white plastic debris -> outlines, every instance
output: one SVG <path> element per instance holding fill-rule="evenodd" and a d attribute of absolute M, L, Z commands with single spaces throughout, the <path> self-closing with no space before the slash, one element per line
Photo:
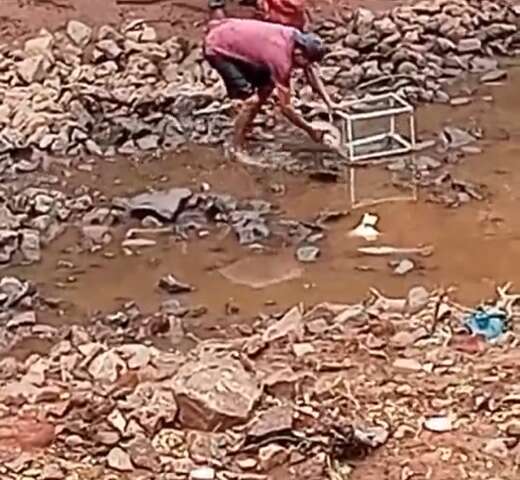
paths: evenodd
<path fill-rule="evenodd" d="M 453 430 L 454 426 L 453 425 L 453 419 L 449 416 L 436 416 L 425 419 L 424 424 L 424 428 L 430 431 L 438 433 L 447 432 Z"/>
<path fill-rule="evenodd" d="M 379 219 L 377 215 L 368 213 L 365 213 L 362 218 L 360 224 L 352 230 L 349 234 L 350 237 L 357 237 L 362 238 L 368 241 L 375 241 L 380 236 L 380 232 L 377 230 L 376 225 Z"/>
<path fill-rule="evenodd" d="M 210 467 L 201 467 L 196 469 L 195 469 L 190 472 L 190 480 L 214 480 L 216 475 L 216 473 L 214 469 Z"/>

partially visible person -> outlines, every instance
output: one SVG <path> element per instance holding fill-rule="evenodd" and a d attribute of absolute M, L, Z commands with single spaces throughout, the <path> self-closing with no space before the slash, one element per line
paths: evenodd
<path fill-rule="evenodd" d="M 238 3 L 243 6 L 253 7 L 256 8 L 259 19 L 271 22 L 294 27 L 304 31 L 310 20 L 310 13 L 307 7 L 307 0 L 239 0 Z M 221 19 L 227 17 L 225 9 L 226 5 L 226 0 L 208 0 L 208 5 L 212 19 Z"/>
<path fill-rule="evenodd" d="M 315 142 L 322 142 L 325 131 L 316 129 L 301 116 L 291 105 L 291 74 L 294 69 L 302 68 L 311 88 L 317 89 L 312 66 L 321 61 L 327 52 L 320 38 L 311 33 L 304 33 L 293 27 L 250 19 L 226 18 L 228 19 L 210 21 L 204 43 L 204 54 L 206 59 L 223 79 L 229 98 L 244 101 L 235 122 L 233 143 L 237 156 L 245 153 L 245 136 L 261 108 L 274 92 L 281 112 L 289 121 L 306 132 Z"/>
<path fill-rule="evenodd" d="M 310 14 L 306 6 L 308 0 L 239 0 L 240 5 L 252 6 L 256 7 L 260 13 L 262 19 L 268 22 L 294 27 L 303 32 L 307 25 L 307 20 L 310 20 Z M 321 78 L 318 65 L 314 65 L 306 69 L 308 82 L 316 93 L 323 99 L 329 111 L 333 111 L 334 105 L 328 94 Z M 225 9 L 225 0 L 208 0 L 208 6 L 210 10 L 211 19 L 223 19 L 227 17 Z"/>

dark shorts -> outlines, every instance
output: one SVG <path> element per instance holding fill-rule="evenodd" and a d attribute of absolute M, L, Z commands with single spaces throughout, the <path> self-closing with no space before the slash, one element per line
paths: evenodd
<path fill-rule="evenodd" d="M 228 94 L 231 99 L 246 99 L 259 90 L 266 90 L 274 88 L 274 84 L 270 70 L 267 66 L 257 65 L 219 55 L 206 56 L 207 60 L 214 69 L 218 72 L 225 84 Z"/>

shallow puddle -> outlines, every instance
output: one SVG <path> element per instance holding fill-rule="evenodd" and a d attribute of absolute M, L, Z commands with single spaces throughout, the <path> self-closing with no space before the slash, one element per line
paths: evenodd
<path fill-rule="evenodd" d="M 354 210 L 342 220 L 332 224 L 320 246 L 322 253 L 316 264 L 297 264 L 294 259 L 295 247 L 278 247 L 261 256 L 238 244 L 233 235 L 224 230 L 212 232 L 207 238 L 175 243 L 170 237 L 158 237 L 158 246 L 142 249 L 139 255 L 125 256 L 116 240 L 103 250 L 114 253 L 114 258 L 106 258 L 100 253 L 66 253 L 66 248 L 76 244 L 77 236 L 69 234 L 49 246 L 40 265 L 7 269 L 35 281 L 46 295 L 59 296 L 71 305 L 66 316 L 51 321 L 81 322 L 96 310 L 109 311 L 132 299 L 146 310 L 153 311 L 168 296 L 157 288 L 159 277 L 169 273 L 196 286 L 196 291 L 181 297 L 186 303 L 206 305 L 209 313 L 199 322 L 201 326 L 227 321 L 226 305 L 231 301 L 240 308 L 239 319 L 251 319 L 268 304 L 282 308 L 301 301 L 310 304 L 321 301 L 358 301 L 373 286 L 390 294 L 403 294 L 411 285 L 458 286 L 458 298 L 471 304 L 491 295 L 496 285 L 508 281 L 520 284 L 520 273 L 515 265 L 520 259 L 520 219 L 517 213 L 520 182 L 520 127 L 518 123 L 520 74 L 512 72 L 510 80 L 502 87 L 483 87 L 470 105 L 457 107 L 440 106 L 420 108 L 416 114 L 420 138 L 431 138 L 445 124 L 461 127 L 480 126 L 484 130 L 483 154 L 468 155 L 453 170 L 455 177 L 486 184 L 491 199 L 452 209 L 428 203 L 420 196 L 419 201 L 382 204 L 370 209 L 381 217 L 378 226 L 382 235 L 376 244 L 407 248 L 427 244 L 435 247 L 431 257 L 411 257 L 418 267 L 403 277 L 395 275 L 388 263 L 400 256 L 371 257 L 358 253 L 356 248 L 367 243 L 349 237 L 348 233 L 359 221 L 365 210 Z M 285 173 L 258 170 L 226 162 L 218 150 L 197 149 L 183 154 L 138 162 L 120 158 L 114 163 L 99 161 L 90 173 L 80 173 L 70 180 L 71 184 L 92 183 L 110 197 L 141 191 L 148 187 L 187 186 L 198 188 L 206 181 L 214 191 L 229 193 L 241 198 L 259 197 L 277 203 L 284 217 L 311 220 L 324 210 L 343 210 L 349 208 L 346 185 L 322 183 Z M 388 193 L 389 174 L 382 166 L 358 171 L 358 193 L 373 198 Z M 71 270 L 57 268 L 59 259 L 71 261 L 76 266 Z M 280 195 L 274 185 L 285 185 L 285 193 Z M 488 95 L 495 97 L 491 102 L 481 99 Z"/>

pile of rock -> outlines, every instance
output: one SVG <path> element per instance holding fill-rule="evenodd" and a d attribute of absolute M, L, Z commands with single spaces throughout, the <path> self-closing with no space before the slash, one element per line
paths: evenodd
<path fill-rule="evenodd" d="M 213 144 L 223 141 L 223 135 L 230 127 L 229 104 L 222 102 L 222 90 L 216 74 L 203 60 L 200 45 L 193 45 L 176 36 L 160 42 L 153 28 L 138 20 L 118 30 L 105 25 L 96 31 L 78 21 L 70 21 L 65 32 L 42 31 L 38 37 L 28 40 L 21 49 L 4 46 L 0 53 L 0 154 L 5 161 L 11 153 L 29 148 L 61 155 L 89 154 L 110 156 L 116 153 L 175 149 L 189 141 Z M 448 101 L 443 84 L 466 72 L 487 72 L 485 81 L 503 78 L 505 72 L 497 70 L 495 55 L 516 55 L 520 45 L 518 29 L 520 9 L 506 3 L 457 0 L 435 0 L 398 8 L 377 15 L 363 8 L 317 24 L 317 30 L 333 47 L 323 71 L 326 81 L 341 96 L 355 88 L 370 85 L 399 91 L 412 98 L 429 101 Z"/>
<path fill-rule="evenodd" d="M 0 264 L 6 264 L 11 262 L 28 264 L 39 261 L 41 257 L 41 247 L 54 239 L 63 232 L 67 224 L 92 209 L 94 201 L 91 195 L 85 191 L 78 191 L 76 196 L 69 196 L 59 190 L 43 187 L 29 187 L 16 192 L 6 191 L 2 192 L 2 198 L 0 204 Z"/>
<path fill-rule="evenodd" d="M 516 331 L 495 347 L 487 347 L 477 338 L 461 332 L 465 312 L 441 295 L 415 286 L 405 298 L 386 298 L 378 292 L 366 302 L 354 305 L 325 303 L 306 311 L 298 305 L 279 315 L 264 316 L 253 324 L 227 328 L 223 339 L 202 341 L 188 353 L 163 351 L 135 340 L 125 343 L 97 335 L 94 327 L 66 326 L 49 353 L 32 355 L 22 362 L 8 356 L 0 360 L 1 443 L 1 478 L 31 477 L 60 480 L 74 474 L 84 478 L 124 478 L 129 473 L 143 479 L 227 478 L 265 480 L 274 468 L 284 468 L 290 478 L 325 479 L 326 469 L 348 470 L 348 459 L 386 443 L 380 457 L 395 469 L 406 468 L 421 472 L 421 456 L 403 466 L 395 456 L 422 449 L 423 428 L 438 433 L 458 428 L 467 433 L 487 424 L 489 449 L 504 437 L 502 452 L 514 447 L 512 429 L 504 415 L 514 378 L 506 373 L 516 367 Z M 481 382 L 488 369 L 500 386 L 493 412 L 484 412 L 473 403 L 486 398 Z M 482 462 L 480 447 L 469 450 L 465 463 L 472 471 L 487 472 L 495 454 Z M 496 456 L 503 469 L 515 468 L 513 456 Z M 485 361 L 475 370 L 473 354 L 488 348 Z M 519 296 L 501 295 L 507 311 Z M 447 466 L 458 465 L 457 456 L 444 459 Z M 34 456 L 34 448 L 45 448 L 45 458 Z M 430 438 L 424 442 L 424 452 L 430 452 Z"/>
<path fill-rule="evenodd" d="M 184 237 L 193 232 L 201 236 L 206 234 L 212 225 L 226 224 L 232 229 L 241 245 L 247 245 L 280 239 L 285 243 L 297 244 L 306 241 L 319 241 L 323 235 L 323 227 L 315 223 L 278 218 L 276 208 L 270 202 L 259 199 L 239 200 L 230 195 L 207 192 L 196 192 L 186 188 L 172 188 L 168 190 L 142 193 L 128 199 L 114 199 L 114 208 L 122 208 L 126 214 L 140 219 L 144 226 L 174 224 L 176 233 Z"/>
<path fill-rule="evenodd" d="M 363 8 L 348 12 L 340 19 L 325 19 L 316 30 L 334 46 L 323 71 L 327 82 L 333 84 L 342 95 L 354 89 L 365 90 L 363 86 L 379 87 L 379 90 L 396 90 L 413 100 L 446 102 L 450 99 L 445 87 L 453 80 L 468 72 L 483 75 L 481 81 L 488 82 L 500 80 L 506 76 L 506 72 L 498 69 L 496 56 L 511 56 L 520 54 L 520 7 L 506 2 L 454 0 L 427 0 L 408 6 L 400 6 L 388 11 L 377 14 Z"/>

